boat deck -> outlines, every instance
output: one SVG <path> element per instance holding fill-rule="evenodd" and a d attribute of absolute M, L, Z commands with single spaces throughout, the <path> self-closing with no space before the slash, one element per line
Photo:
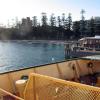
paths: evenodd
<path fill-rule="evenodd" d="M 88 57 L 86 58 L 82 58 L 78 60 L 72 60 L 56 63 L 46 65 L 39 67 L 32 68 L 19 70 L 20 71 L 14 71 L 6 73 L 2 73 L 0 76 L 0 80 L 2 80 L 0 83 L 0 100 L 15 100 L 13 99 L 22 100 L 100 100 L 100 66 L 99 68 L 100 63 L 99 59 L 95 59 L 95 58 L 92 59 Z M 3 83 L 7 83 L 6 85 Z M 19 94 L 15 95 L 17 93 Z M 12 93 L 16 93 L 14 94 Z"/>

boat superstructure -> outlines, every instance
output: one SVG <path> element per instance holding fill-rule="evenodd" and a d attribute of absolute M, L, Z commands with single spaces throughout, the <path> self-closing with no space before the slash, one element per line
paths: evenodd
<path fill-rule="evenodd" d="M 95 58 L 97 57 L 92 56 L 90 57 L 86 57 L 75 59 L 73 59 L 65 61 L 49 64 L 22 69 L 19 70 L 2 73 L 0 75 L 0 100 L 100 100 L 100 61 L 99 57 Z"/>
<path fill-rule="evenodd" d="M 97 36 L 93 37 L 86 37 L 82 38 L 77 41 L 72 42 L 68 43 L 65 44 L 65 53 L 66 57 L 69 56 L 74 57 L 78 57 L 87 56 L 96 55 L 100 54 L 100 36 Z"/>

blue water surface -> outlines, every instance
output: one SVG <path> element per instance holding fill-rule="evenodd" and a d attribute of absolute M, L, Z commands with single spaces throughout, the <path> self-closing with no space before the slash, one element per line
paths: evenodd
<path fill-rule="evenodd" d="M 50 63 L 60 61 L 65 59 L 64 56 L 64 46 L 65 45 L 61 44 L 45 43 L 29 41 L 0 41 L 0 73 L 18 69 L 34 66 L 38 66 L 38 65 Z"/>

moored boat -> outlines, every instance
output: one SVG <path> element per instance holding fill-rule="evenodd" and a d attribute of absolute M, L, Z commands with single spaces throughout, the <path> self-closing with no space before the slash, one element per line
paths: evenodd
<path fill-rule="evenodd" d="M 93 37 L 85 37 L 80 39 L 76 42 L 73 42 L 65 44 L 65 54 L 67 58 L 67 56 L 74 57 L 80 57 L 85 56 L 98 55 L 99 54 L 100 56 L 100 36 L 97 36 Z"/>

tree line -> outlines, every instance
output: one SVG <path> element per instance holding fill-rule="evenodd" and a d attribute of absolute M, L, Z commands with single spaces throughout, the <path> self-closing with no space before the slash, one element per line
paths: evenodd
<path fill-rule="evenodd" d="M 35 17 L 34 15 L 33 20 L 33 29 L 31 35 L 28 35 L 34 37 L 36 39 L 52 39 L 61 40 L 68 39 L 72 36 L 74 36 L 72 29 L 72 17 L 70 13 L 69 13 L 67 18 L 66 18 L 64 13 L 63 12 L 62 16 L 57 16 L 56 18 L 54 14 L 51 14 L 51 15 L 48 20 L 47 15 L 46 13 L 42 13 L 41 22 L 39 23 L 36 15 Z"/>
<path fill-rule="evenodd" d="M 51 16 L 48 17 L 50 18 L 48 18 L 46 13 L 41 13 L 41 20 L 39 23 L 37 16 L 33 16 L 32 23 L 32 30 L 30 32 L 26 33 L 23 35 L 20 34 L 20 28 L 14 27 L 6 29 L 3 29 L 2 33 L 0 29 L 0 39 L 5 38 L 5 37 L 9 39 L 38 39 L 59 40 L 71 40 L 76 39 L 74 40 L 81 38 L 79 37 L 90 36 L 94 36 L 96 34 L 96 30 L 97 30 L 94 26 L 94 19 L 92 16 L 91 20 L 85 20 L 85 18 L 82 12 L 82 19 L 79 21 L 74 21 L 73 23 L 71 14 L 70 12 L 67 16 L 67 18 L 65 13 L 61 13 L 63 14 L 60 16 L 55 17 L 55 16 L 52 12 Z M 86 27 L 87 23 L 89 23 L 89 27 Z"/>

